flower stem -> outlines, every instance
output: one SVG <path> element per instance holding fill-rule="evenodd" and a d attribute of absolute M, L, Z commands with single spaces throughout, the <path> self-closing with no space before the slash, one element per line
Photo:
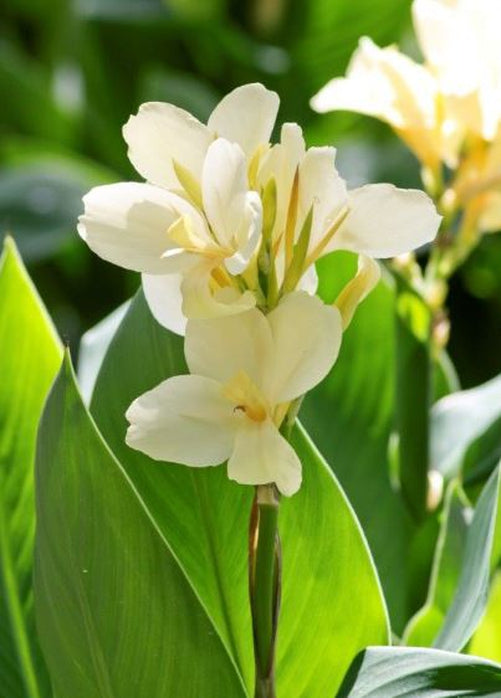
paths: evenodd
<path fill-rule="evenodd" d="M 250 527 L 249 566 L 249 580 L 255 656 L 256 672 L 255 698 L 275 698 L 274 665 L 278 617 L 280 601 L 280 587 L 281 565 L 278 526 L 279 499 L 275 486 L 271 484 L 257 486 Z"/>

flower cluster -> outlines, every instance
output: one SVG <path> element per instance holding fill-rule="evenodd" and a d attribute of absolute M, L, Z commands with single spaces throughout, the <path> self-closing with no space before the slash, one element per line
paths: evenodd
<path fill-rule="evenodd" d="M 445 214 L 463 210 L 469 226 L 484 232 L 499 230 L 501 226 L 501 42 L 498 37 L 501 26 L 501 4 L 496 0 L 414 0 L 412 8 L 415 29 L 424 57 L 424 63 L 417 63 L 391 46 L 381 49 L 366 37 L 362 38 L 348 68 L 346 77 L 333 79 L 312 99 L 312 107 L 318 111 L 347 110 L 363 113 L 386 121 L 412 150 L 424 166 L 424 181 L 431 193 L 442 194 L 442 207 Z M 454 172 L 450 184 L 445 191 L 442 185 L 442 163 Z"/>
<path fill-rule="evenodd" d="M 299 125 L 283 124 L 279 143 L 269 143 L 279 105 L 278 95 L 255 83 L 235 89 L 216 106 L 206 125 L 172 104 L 145 103 L 123 128 L 130 160 L 147 183 L 120 183 L 94 188 L 84 197 L 85 211 L 79 221 L 79 233 L 95 253 L 118 265 L 141 272 L 144 293 L 154 317 L 167 328 L 185 336 L 185 354 L 191 375 L 172 377 L 133 402 L 128 411 L 127 443 L 156 459 L 199 467 L 228 462 L 228 476 L 243 484 L 275 483 L 282 493 L 292 495 L 301 485 L 301 463 L 283 434 L 283 427 L 296 413 L 302 396 L 324 378 L 337 358 L 343 332 L 358 305 L 379 280 L 379 267 L 375 259 L 396 256 L 433 240 L 441 220 L 428 196 L 418 190 L 401 190 L 386 184 L 368 185 L 349 191 L 336 169 L 334 147 L 307 148 Z M 358 272 L 341 293 L 334 305 L 325 305 L 316 295 L 316 260 L 340 248 L 359 254 Z"/>

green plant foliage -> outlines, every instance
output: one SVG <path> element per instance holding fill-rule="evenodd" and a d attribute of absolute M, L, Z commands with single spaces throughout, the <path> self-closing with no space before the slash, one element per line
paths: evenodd
<path fill-rule="evenodd" d="M 432 414 L 431 449 L 431 458 L 432 466 L 446 477 L 452 477 L 461 472 L 467 482 L 485 478 L 495 466 L 501 455 L 501 375 L 475 388 L 452 394 L 434 404 Z"/>
<path fill-rule="evenodd" d="M 473 520 L 469 528 L 459 581 L 452 601 L 440 632 L 434 641 L 434 646 L 441 649 L 456 651 L 463 649 L 475 630 L 484 612 L 487 600 L 490 579 L 501 554 L 501 514 L 499 505 L 501 480 L 501 468 L 498 466 L 487 482 L 477 503 Z"/>
<path fill-rule="evenodd" d="M 492 474 L 478 499 L 472 520 L 459 489 L 453 486 L 447 499 L 442 527 L 437 546 L 427 603 L 411 622 L 404 638 L 408 644 L 417 644 L 452 651 L 459 651 L 464 648 L 474 633 L 486 609 L 491 578 L 501 556 L 501 529 L 499 507 L 501 470 L 499 466 Z"/>
<path fill-rule="evenodd" d="M 442 651 L 425 649 L 372 647 L 366 650 L 354 662 L 339 693 L 337 698 L 398 698 L 419 696 L 423 698 L 459 698 L 463 696 L 478 697 L 499 696 L 501 692 L 501 666 L 478 657 L 471 657 Z"/>
<path fill-rule="evenodd" d="M 61 347 L 49 319 L 18 255 L 13 240 L 7 240 L 0 264 L 0 372 L 1 379 L 0 400 L 0 698 L 42 698 L 49 695 L 46 676 L 35 633 L 31 582 L 34 526 L 33 467 L 36 429 L 45 397 L 60 361 Z"/>
<path fill-rule="evenodd" d="M 246 696 L 245 690 L 238 673 L 197 596 L 124 472 L 101 438 L 78 393 L 68 356 L 52 391 L 42 418 L 37 456 L 37 527 L 35 582 L 39 636 L 57 695 L 79 698 L 137 698 L 141 696 L 173 696 L 181 689 L 184 696 Z"/>
<path fill-rule="evenodd" d="M 75 228 L 76 220 L 82 209 L 82 197 L 94 183 L 107 181 L 101 171 L 96 168 L 85 167 L 75 159 L 58 157 L 41 157 L 0 171 L 0 235 L 15 231 L 20 250 L 25 260 L 31 262 L 40 261 L 52 255 L 69 242 L 76 242 Z"/>
<path fill-rule="evenodd" d="M 495 661 L 501 661 L 501 573 L 498 569 L 494 575 L 489 593 L 489 597 L 484 616 L 468 647 L 468 653 L 474 655 L 482 656 Z"/>
<path fill-rule="evenodd" d="M 143 296 L 139 291 L 111 344 L 97 380 L 91 404 L 91 410 L 103 435 L 126 470 L 154 520 L 207 611 L 218 633 L 248 687 L 252 682 L 253 665 L 247 583 L 247 533 L 252 491 L 228 481 L 224 467 L 196 470 L 179 466 L 155 463 L 139 452 L 131 451 L 124 443 L 126 425 L 125 410 L 133 399 L 169 376 L 186 371 L 182 351 L 182 340 L 163 329 L 151 317 Z M 380 589 L 365 541 L 352 512 L 325 463 L 302 433 L 298 431 L 295 442 L 303 461 L 305 481 L 300 493 L 283 504 L 281 519 L 284 553 L 284 595 L 279 637 L 277 676 L 285 696 L 299 684 L 311 696 L 322 696 L 335 690 L 353 656 L 368 643 L 387 641 L 387 623 Z"/>
<path fill-rule="evenodd" d="M 339 359 L 326 380 L 307 397 L 303 406 L 302 417 L 307 428 L 332 467 L 354 507 L 366 534 L 380 574 L 394 627 L 397 632 L 402 628 L 407 612 L 407 588 L 402 582 L 414 525 L 400 498 L 391 485 L 388 462 L 388 443 L 393 424 L 394 360 L 393 327 L 393 291 L 388 284 L 381 282 L 359 309 L 344 337 Z M 346 279 L 353 273 L 354 259 L 337 253 L 321 260 L 318 266 L 320 281 L 319 292 L 325 301 L 333 301 Z"/>
<path fill-rule="evenodd" d="M 466 499 L 458 483 L 454 482 L 449 487 L 441 515 L 441 524 L 436 546 L 427 599 L 425 604 L 410 621 L 406 629 L 403 640 L 409 646 L 429 647 L 433 645 L 433 640 L 439 632 L 454 596 L 461 570 L 468 527 L 471 521 L 471 510 L 467 505 Z"/>
<path fill-rule="evenodd" d="M 426 551 L 434 549 L 435 526 L 431 525 L 419 530 L 392 479 L 389 449 L 390 437 L 395 424 L 395 391 L 394 376 L 395 348 L 395 286 L 385 273 L 381 282 L 358 309 L 353 321 L 344 336 L 339 358 L 328 377 L 305 398 L 302 417 L 306 427 L 332 467 L 355 510 L 368 539 L 385 592 L 394 631 L 401 633 L 409 617 L 416 609 L 415 603 L 424 600 L 429 564 Z M 317 265 L 319 277 L 319 293 L 325 302 L 332 302 L 348 279 L 354 274 L 356 262 L 352 254 L 336 253 L 323 258 Z M 457 378 L 446 354 L 440 356 L 432 375 L 435 394 L 442 395 L 457 387 Z M 412 555 L 414 541 L 416 550 L 424 548 L 423 562 L 415 561 Z M 402 574 L 407 582 L 402 584 Z"/>

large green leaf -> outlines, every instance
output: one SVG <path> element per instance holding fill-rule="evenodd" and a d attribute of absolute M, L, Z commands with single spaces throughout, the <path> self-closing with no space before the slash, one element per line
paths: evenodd
<path fill-rule="evenodd" d="M 436 546 L 427 599 L 425 604 L 410 621 L 406 629 L 403 640 L 408 646 L 432 647 L 434 639 L 440 630 L 452 602 L 460 575 L 468 528 L 471 521 L 471 508 L 469 507 L 458 483 L 452 481 L 446 494 L 445 501 L 441 514 L 441 524 Z"/>
<path fill-rule="evenodd" d="M 0 698 L 39 698 L 48 694 L 46 676 L 35 636 L 31 583 L 34 522 L 33 471 L 36 430 L 43 403 L 60 361 L 61 348 L 53 328 L 12 242 L 8 240 L 0 265 L 0 560 Z"/>
<path fill-rule="evenodd" d="M 413 698 L 419 696 L 423 698 L 459 698 L 463 696 L 478 697 L 497 696 L 501 695 L 501 666 L 481 658 L 428 649 L 372 647 L 366 650 L 354 662 L 339 693 L 337 698 L 402 698 L 406 696 Z"/>
<path fill-rule="evenodd" d="M 409 556 L 409 546 L 415 527 L 401 499 L 391 484 L 388 461 L 388 443 L 393 425 L 394 381 L 394 294 L 390 285 L 384 282 L 379 284 L 358 310 L 352 323 L 345 334 L 338 361 L 325 381 L 306 398 L 302 414 L 305 425 L 333 468 L 352 504 L 367 536 L 382 581 L 392 620 L 392 625 L 397 632 L 401 630 L 406 619 L 408 602 L 406 585 L 403 581 Z M 333 301 L 346 281 L 354 273 L 354 259 L 336 253 L 323 259 L 318 266 L 320 281 L 320 293 L 325 301 Z"/>
<path fill-rule="evenodd" d="M 175 695 L 190 697 L 246 696 L 246 692 L 237 671 L 189 581 L 120 465 L 106 446 L 84 406 L 76 387 L 68 356 L 49 397 L 41 422 L 37 455 L 37 522 L 35 586 L 37 618 L 40 639 L 58 698 L 169 698 Z"/>
<path fill-rule="evenodd" d="M 451 477 L 462 471 L 467 480 L 485 476 L 497 463 L 501 454 L 501 375 L 475 388 L 451 394 L 443 398 L 434 405 L 432 413 L 432 425 L 431 456 L 432 466 L 446 477 Z"/>
<path fill-rule="evenodd" d="M 333 469 L 355 510 L 365 532 L 379 572 L 389 607 L 394 632 L 401 633 L 409 616 L 424 602 L 436 528 L 432 522 L 419 530 L 390 475 L 389 443 L 395 419 L 395 289 L 387 274 L 383 274 L 383 279 L 358 309 L 353 321 L 345 333 L 339 357 L 328 377 L 306 398 L 302 413 L 305 425 Z M 356 269 L 356 257 L 347 253 L 336 253 L 323 258 L 317 266 L 319 277 L 319 293 L 325 302 L 332 302 Z M 442 356 L 434 368 L 433 387 L 440 396 L 455 386 L 455 375 L 446 356 Z"/>
<path fill-rule="evenodd" d="M 501 571 L 498 570 L 494 575 L 489 593 L 489 597 L 484 616 L 468 646 L 468 653 L 474 655 L 482 656 L 497 662 L 501 661 Z"/>
<path fill-rule="evenodd" d="M 228 481 L 224 468 L 191 469 L 181 466 L 159 464 L 127 448 L 124 441 L 126 427 L 125 410 L 134 398 L 170 375 L 185 372 L 181 338 L 173 336 L 153 321 L 141 292 L 136 297 L 111 344 L 98 377 L 91 404 L 91 410 L 102 433 L 123 465 L 208 613 L 226 648 L 233 658 L 249 688 L 252 684 L 253 662 L 247 584 L 247 536 L 252 490 Z M 387 642 L 387 624 L 381 592 L 365 541 L 353 513 L 329 469 L 302 432 L 298 430 L 293 438 L 304 465 L 304 484 L 299 494 L 283 504 L 281 515 L 284 563 L 284 590 L 279 637 L 277 674 L 280 695 L 289 695 L 300 685 L 308 696 L 324 696 L 335 691 L 354 655 L 370 642 Z"/>
<path fill-rule="evenodd" d="M 486 607 L 491 576 L 500 558 L 501 552 L 501 514 L 499 503 L 501 492 L 501 467 L 498 467 L 492 474 L 484 488 L 476 506 L 474 516 L 468 531 L 458 584 L 442 626 L 433 643 L 435 647 L 447 650 L 460 651 L 470 639 L 482 617 Z"/>

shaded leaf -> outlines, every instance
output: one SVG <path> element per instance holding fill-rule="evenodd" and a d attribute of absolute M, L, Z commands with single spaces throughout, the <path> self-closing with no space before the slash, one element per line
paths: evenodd
<path fill-rule="evenodd" d="M 372 647 L 366 650 L 354 662 L 339 693 L 337 698 L 403 698 L 403 696 L 429 698 L 460 698 L 460 696 L 499 696 L 501 692 L 501 666 L 481 658 L 428 649 Z"/>
<path fill-rule="evenodd" d="M 484 384 L 469 390 L 454 393 L 443 398 L 434 405 L 432 411 L 431 456 L 432 467 L 440 472 L 446 477 L 452 477 L 463 471 L 466 478 L 472 479 L 490 472 L 501 456 L 501 375 Z"/>

